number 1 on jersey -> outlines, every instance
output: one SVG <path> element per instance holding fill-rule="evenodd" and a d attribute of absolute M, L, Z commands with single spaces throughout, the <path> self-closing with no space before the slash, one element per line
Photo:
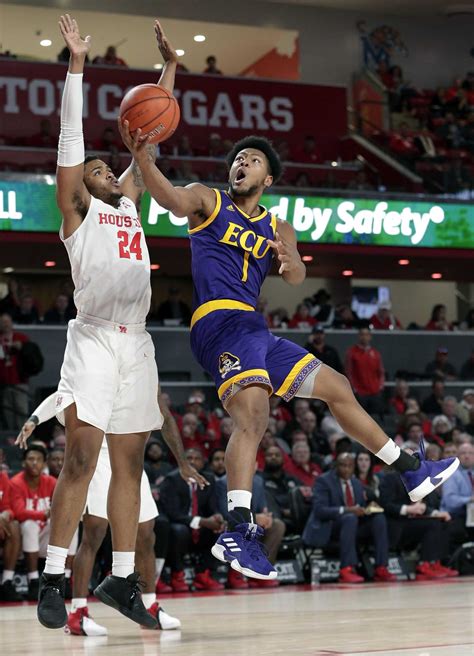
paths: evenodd
<path fill-rule="evenodd" d="M 137 232 L 133 237 L 129 244 L 129 233 L 125 231 L 118 231 L 117 236 L 119 240 L 119 257 L 122 259 L 131 259 L 131 254 L 135 255 L 136 260 L 142 260 L 142 253 L 140 240 L 141 238 L 141 233 Z"/>

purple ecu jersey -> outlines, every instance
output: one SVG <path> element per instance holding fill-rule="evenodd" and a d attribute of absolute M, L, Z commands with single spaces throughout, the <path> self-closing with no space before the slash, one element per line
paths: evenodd
<path fill-rule="evenodd" d="M 257 217 L 250 217 L 238 208 L 226 192 L 215 190 L 216 206 L 209 218 L 196 228 L 190 230 L 194 292 L 194 311 L 191 323 L 191 346 L 196 359 L 214 378 L 223 405 L 241 388 L 253 384 L 265 385 L 272 392 L 288 400 L 295 396 L 307 376 L 320 365 L 319 360 L 294 343 L 274 336 L 270 333 L 263 317 L 255 309 L 262 285 L 271 267 L 274 252 L 267 241 L 275 238 L 277 219 L 263 208 Z"/>

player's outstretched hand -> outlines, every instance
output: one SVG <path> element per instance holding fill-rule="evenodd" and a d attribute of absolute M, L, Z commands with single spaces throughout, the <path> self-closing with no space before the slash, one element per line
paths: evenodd
<path fill-rule="evenodd" d="M 180 474 L 183 479 L 189 483 L 196 483 L 200 489 L 204 489 L 205 487 L 210 485 L 209 481 L 196 470 L 193 466 L 186 462 L 184 462 L 179 468 Z"/>
<path fill-rule="evenodd" d="M 171 44 L 166 36 L 162 27 L 159 21 L 155 20 L 154 28 L 158 46 L 159 49 L 164 61 L 174 63 L 172 62 L 178 63 L 178 57 L 175 50 Z"/>
<path fill-rule="evenodd" d="M 280 265 L 278 273 L 281 274 L 292 269 L 295 261 L 299 259 L 299 255 L 296 247 L 277 232 L 275 234 L 275 240 L 268 239 L 267 243 L 273 248 L 275 256 L 279 261 Z"/>
<path fill-rule="evenodd" d="M 149 143 L 151 137 L 142 135 L 141 129 L 139 128 L 132 134 L 129 128 L 129 122 L 126 120 L 122 121 L 119 115 L 118 120 L 118 128 L 122 138 L 123 142 L 135 159 L 147 151 L 147 146 Z"/>
<path fill-rule="evenodd" d="M 18 446 L 24 450 L 27 446 L 27 441 L 35 429 L 36 425 L 33 421 L 27 420 L 23 425 L 16 439 L 14 444 Z"/>
<path fill-rule="evenodd" d="M 60 17 L 59 24 L 60 31 L 72 56 L 79 57 L 83 55 L 84 59 L 90 50 L 91 44 L 91 37 L 86 35 L 85 40 L 81 38 L 78 25 L 76 20 L 72 18 L 68 13 Z"/>

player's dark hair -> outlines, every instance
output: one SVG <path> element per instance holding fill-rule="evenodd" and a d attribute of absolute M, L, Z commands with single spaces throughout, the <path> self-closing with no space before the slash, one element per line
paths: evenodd
<path fill-rule="evenodd" d="M 228 154 L 226 160 L 230 169 L 238 153 L 243 150 L 249 148 L 255 149 L 263 152 L 267 159 L 269 164 L 270 172 L 273 178 L 274 183 L 278 182 L 282 174 L 282 164 L 278 154 L 269 140 L 263 137 L 253 136 L 249 136 L 235 143 L 232 149 Z"/>
<path fill-rule="evenodd" d="M 86 156 L 84 160 L 84 165 L 92 161 L 97 160 L 103 161 L 99 155 L 91 154 L 90 154 Z"/>
<path fill-rule="evenodd" d="M 36 443 L 32 443 L 27 447 L 23 453 L 23 460 L 26 460 L 28 453 L 34 451 L 39 452 L 42 454 L 45 461 L 47 460 L 47 450 L 40 444 Z"/>

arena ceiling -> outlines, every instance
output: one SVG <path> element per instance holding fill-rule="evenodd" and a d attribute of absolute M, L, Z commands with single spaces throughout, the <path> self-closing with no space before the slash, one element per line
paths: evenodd
<path fill-rule="evenodd" d="M 470 13 L 474 14 L 474 2 L 467 1 L 461 2 L 449 0 L 258 0 L 261 2 L 266 2 L 291 5 L 306 5 L 316 7 L 323 7 L 327 9 L 335 9 L 339 10 L 372 12 L 380 14 L 397 15 L 410 15 L 458 13 Z"/>

